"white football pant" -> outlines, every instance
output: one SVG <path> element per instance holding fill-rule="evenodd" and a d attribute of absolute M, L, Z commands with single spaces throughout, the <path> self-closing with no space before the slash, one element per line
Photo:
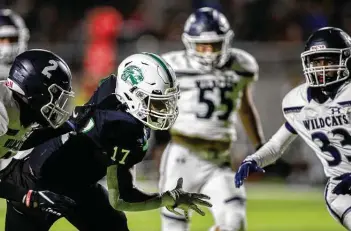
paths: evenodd
<path fill-rule="evenodd" d="M 171 142 L 166 148 L 162 156 L 160 170 L 160 178 L 159 187 L 162 192 L 174 189 L 176 185 L 178 178 L 183 177 L 183 190 L 189 192 L 196 192 L 205 194 L 211 197 L 210 203 L 214 206 L 210 209 L 215 221 L 215 225 L 209 230 L 224 231 L 234 231 L 245 230 L 246 226 L 246 193 L 244 187 L 236 188 L 234 184 L 234 172 L 227 168 L 226 169 L 220 168 L 218 166 L 200 158 L 194 152 L 190 151 L 187 147 Z M 184 217 L 176 215 L 170 212 L 166 208 L 162 208 L 161 212 L 162 226 L 162 231 L 185 231 L 189 230 L 189 226 Z"/>

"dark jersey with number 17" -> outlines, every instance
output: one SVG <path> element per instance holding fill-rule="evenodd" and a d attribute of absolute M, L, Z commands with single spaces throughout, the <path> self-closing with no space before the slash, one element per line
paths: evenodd
<path fill-rule="evenodd" d="M 77 135 L 67 134 L 53 139 L 35 148 L 32 152 L 27 162 L 32 173 L 38 180 L 38 187 L 48 189 L 67 194 L 91 185 L 95 183 L 106 175 L 106 171 L 107 167 L 114 164 L 118 164 L 117 177 L 121 190 L 125 189 L 126 194 L 132 185 L 132 180 L 129 169 L 144 158 L 147 148 L 147 140 L 149 136 L 149 130 L 141 122 L 125 111 L 124 107 L 118 101 L 114 93 L 116 85 L 116 77 L 112 75 L 104 80 L 91 98 L 89 102 L 98 105 L 98 108 L 82 132 Z"/>

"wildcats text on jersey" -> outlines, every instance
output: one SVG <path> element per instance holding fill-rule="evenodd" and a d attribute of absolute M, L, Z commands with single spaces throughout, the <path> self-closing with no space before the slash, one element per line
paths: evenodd
<path fill-rule="evenodd" d="M 322 128 L 326 127 L 341 126 L 349 124 L 348 116 L 344 114 L 342 115 L 330 116 L 318 118 L 311 119 L 307 120 L 303 120 L 303 123 L 306 129 L 309 130 L 313 130 Z"/>
<path fill-rule="evenodd" d="M 202 89 L 204 88 L 208 88 L 212 89 L 216 87 L 221 88 L 232 88 L 236 86 L 237 85 L 237 81 L 232 78 L 227 77 L 227 78 L 211 79 L 204 79 L 196 80 L 196 85 L 197 87 Z"/>

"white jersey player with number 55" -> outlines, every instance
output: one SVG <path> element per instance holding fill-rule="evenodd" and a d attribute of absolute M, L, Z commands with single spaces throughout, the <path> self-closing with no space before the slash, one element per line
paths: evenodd
<path fill-rule="evenodd" d="M 332 216 L 349 230 L 351 230 L 351 133 L 350 117 L 351 107 L 351 81 L 350 77 L 351 63 L 351 37 L 339 28 L 328 27 L 320 29 L 312 34 L 306 42 L 305 51 L 301 54 L 303 71 L 307 82 L 290 91 L 284 98 L 282 103 L 283 111 L 286 122 L 266 144 L 254 154 L 247 157 L 241 165 L 236 175 L 235 183 L 238 188 L 243 184 L 243 180 L 248 176 L 250 172 L 261 171 L 263 167 L 273 163 L 278 159 L 289 144 L 299 135 L 312 149 L 321 161 L 323 165 L 325 173 L 329 180 L 325 190 L 325 200 L 329 211 Z"/>
<path fill-rule="evenodd" d="M 240 49 L 230 48 L 231 42 L 234 34 L 225 16 L 217 10 L 210 8 L 200 8 L 189 17 L 185 24 L 183 38 L 186 50 L 167 53 L 162 56 L 172 67 L 175 71 L 179 82 L 182 95 L 178 102 L 179 110 L 179 115 L 171 130 L 171 139 L 162 155 L 160 170 L 160 191 L 166 191 L 174 187 L 174 180 L 180 177 L 184 177 L 184 188 L 191 192 L 200 192 L 210 196 L 213 206 L 211 210 L 216 224 L 210 230 L 232 231 L 243 230 L 246 226 L 246 197 L 244 189 L 236 189 L 231 183 L 234 179 L 234 173 L 230 168 L 229 155 L 231 145 L 236 139 L 234 113 L 238 112 L 246 130 L 254 146 L 259 147 L 264 141 L 260 124 L 251 99 L 250 84 L 258 79 L 258 65 L 255 59 L 248 53 Z M 166 209 L 162 209 L 162 231 L 188 231 L 188 223 L 184 216 L 175 215 Z"/>

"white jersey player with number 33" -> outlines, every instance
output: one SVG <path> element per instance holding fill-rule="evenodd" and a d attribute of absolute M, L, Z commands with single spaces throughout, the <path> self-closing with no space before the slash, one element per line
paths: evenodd
<path fill-rule="evenodd" d="M 351 136 L 350 114 L 351 110 L 351 91 L 350 76 L 351 64 L 350 60 L 351 54 L 351 37 L 340 29 L 331 27 L 319 29 L 310 36 L 306 43 L 305 50 L 301 55 L 304 74 L 307 82 L 290 91 L 284 98 L 282 103 L 283 111 L 286 122 L 266 144 L 254 154 L 247 157 L 241 165 L 236 175 L 235 183 L 238 188 L 250 172 L 263 171 L 261 168 L 273 163 L 278 159 L 289 144 L 299 135 L 312 149 L 321 161 L 323 165 L 325 173 L 329 180 L 325 190 L 325 198 L 328 210 L 332 216 L 349 230 L 351 230 Z"/>

